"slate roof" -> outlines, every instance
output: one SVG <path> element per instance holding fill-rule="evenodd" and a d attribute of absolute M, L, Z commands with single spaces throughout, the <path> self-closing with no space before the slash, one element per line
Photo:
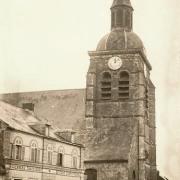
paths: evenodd
<path fill-rule="evenodd" d="M 120 29 L 115 29 L 113 30 L 102 38 L 98 44 L 97 49 L 95 50 L 99 51 L 103 51 L 118 50 L 133 49 L 137 49 L 144 50 L 144 46 L 142 41 L 141 40 L 138 36 L 138 35 L 133 32 L 129 32 L 123 31 Z"/>
<path fill-rule="evenodd" d="M 85 89 L 77 89 L 75 90 L 66 90 L 48 91 L 32 92 L 12 94 L 5 94 L 0 97 L 7 102 L 12 103 L 17 106 L 21 106 L 21 103 L 26 102 L 34 102 L 37 109 L 35 112 L 41 117 L 50 121 L 57 127 L 61 129 L 72 129 L 80 133 L 80 135 L 77 142 L 86 146 L 86 155 L 85 160 L 113 160 L 118 159 L 127 160 L 130 151 L 133 135 L 133 129 L 135 126 L 132 120 L 122 121 L 120 128 L 116 129 L 99 129 L 85 132 L 84 128 L 85 122 Z"/>
<path fill-rule="evenodd" d="M 33 115 L 32 112 L 30 112 L 14 106 L 2 101 L 0 101 L 0 121 L 1 121 L 7 124 L 8 126 L 9 127 L 15 130 L 21 131 L 30 134 L 41 136 L 45 136 L 45 134 L 42 134 L 38 131 L 33 128 L 33 126 L 40 125 L 44 126 L 48 123 L 45 120 L 41 119 L 38 118 Z M 51 126 L 50 127 L 49 136 L 46 137 L 48 138 L 52 138 L 62 142 L 69 143 L 73 144 L 69 141 L 67 141 L 62 137 L 56 134 L 58 131 L 59 133 L 59 128 Z"/>
<path fill-rule="evenodd" d="M 34 134 L 39 134 L 33 130 L 29 125 L 32 124 L 36 123 L 40 123 L 40 120 L 39 120 L 33 116 L 28 112 L 24 111 L 23 109 L 19 108 L 16 107 L 1 101 L 0 102 L 0 120 L 4 122 L 12 128 L 18 130 Z"/>
<path fill-rule="evenodd" d="M 6 102 L 18 107 L 22 107 L 23 102 L 24 103 L 31 102 L 35 104 L 35 111 L 34 113 L 40 117 L 40 118 L 48 120 L 52 125 L 56 127 L 57 126 L 61 129 L 73 129 L 75 130 L 80 128 L 80 123 L 84 121 L 85 117 L 85 89 L 76 89 L 74 90 L 58 90 L 44 91 L 32 92 L 16 93 L 4 94 L 0 95 L 0 99 Z"/>

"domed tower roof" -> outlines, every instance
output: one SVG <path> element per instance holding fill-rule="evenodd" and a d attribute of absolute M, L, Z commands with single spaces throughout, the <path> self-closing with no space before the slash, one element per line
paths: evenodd
<path fill-rule="evenodd" d="M 97 49 L 95 50 L 100 51 L 119 50 L 133 49 L 137 49 L 144 50 L 143 42 L 141 40 L 132 30 L 133 28 L 133 9 L 130 0 L 114 0 L 111 9 L 111 32 L 103 37 L 98 44 Z"/>
<path fill-rule="evenodd" d="M 122 31 L 118 29 L 115 29 L 103 37 L 98 44 L 97 49 L 95 50 L 100 51 L 119 50 L 132 49 L 144 49 L 143 42 L 141 40 L 135 33 L 131 32 Z"/>

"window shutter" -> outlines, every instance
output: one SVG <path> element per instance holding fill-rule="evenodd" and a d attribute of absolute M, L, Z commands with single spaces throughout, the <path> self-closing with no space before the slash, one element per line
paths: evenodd
<path fill-rule="evenodd" d="M 57 153 L 53 152 L 52 155 L 52 164 L 55 165 L 56 165 L 57 159 Z"/>
<path fill-rule="evenodd" d="M 16 153 L 16 145 L 12 145 L 12 159 L 15 159 Z"/>
<path fill-rule="evenodd" d="M 48 162 L 47 158 L 48 159 L 47 153 L 48 154 L 47 150 L 44 150 L 44 154 L 43 157 L 44 155 L 43 159 L 43 163 L 47 163 Z"/>
<path fill-rule="evenodd" d="M 4 143 L 3 147 L 4 155 L 5 157 L 9 157 L 9 156 L 11 152 L 10 147 L 11 149 L 10 138 L 10 133 L 8 131 L 4 131 L 3 133 Z"/>
<path fill-rule="evenodd" d="M 32 161 L 33 155 L 33 150 L 34 149 L 30 148 L 30 161 Z"/>
<path fill-rule="evenodd" d="M 40 156 L 41 152 L 38 148 L 37 153 L 37 162 L 41 163 L 40 162 Z"/>
<path fill-rule="evenodd" d="M 21 151 L 21 160 L 24 160 L 25 152 L 25 148 L 26 147 L 22 146 Z"/>
<path fill-rule="evenodd" d="M 13 148 L 13 144 L 10 144 L 9 155 L 10 160 L 12 158 Z"/>

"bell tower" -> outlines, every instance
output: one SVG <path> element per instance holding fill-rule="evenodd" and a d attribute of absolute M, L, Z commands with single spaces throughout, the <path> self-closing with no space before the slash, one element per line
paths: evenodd
<path fill-rule="evenodd" d="M 90 64 L 87 76 L 86 99 L 86 103 L 85 126 L 81 133 L 81 138 L 86 147 L 85 166 L 88 172 L 93 169 L 97 172 L 97 180 L 103 180 L 109 179 L 114 180 L 118 179 L 139 180 L 156 180 L 156 154 L 155 131 L 155 88 L 150 78 L 150 72 L 152 68 L 145 54 L 143 44 L 140 38 L 132 31 L 133 27 L 133 9 L 130 0 L 114 0 L 111 9 L 111 32 L 103 37 L 98 44 L 96 51 L 89 51 L 90 60 Z"/>

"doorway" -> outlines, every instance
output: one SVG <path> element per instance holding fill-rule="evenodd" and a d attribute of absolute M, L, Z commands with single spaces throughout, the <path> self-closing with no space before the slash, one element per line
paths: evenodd
<path fill-rule="evenodd" d="M 85 176 L 84 180 L 97 180 L 97 170 L 95 169 L 86 169 L 85 171 L 85 175 L 84 178 Z"/>

